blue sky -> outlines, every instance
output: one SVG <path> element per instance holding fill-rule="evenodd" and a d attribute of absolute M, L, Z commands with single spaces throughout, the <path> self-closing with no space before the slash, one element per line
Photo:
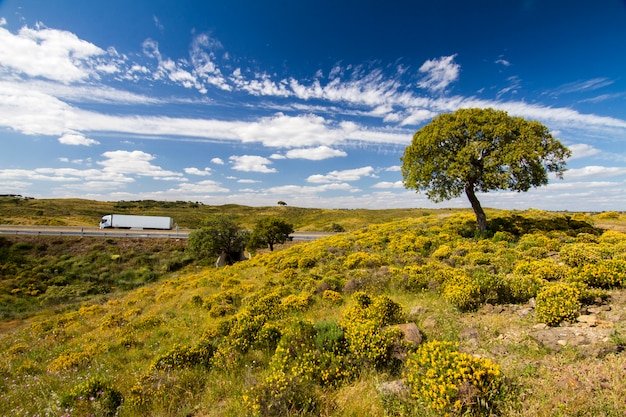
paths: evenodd
<path fill-rule="evenodd" d="M 465 196 L 436 205 L 402 185 L 400 158 L 414 132 L 440 113 L 467 107 L 491 107 L 544 123 L 573 153 L 563 180 L 551 179 L 549 185 L 525 193 L 493 192 L 478 196 L 485 207 L 582 211 L 625 210 L 626 204 L 626 3 L 622 0 L 580 1 L 551 0 L 419 1 L 236 0 L 174 1 L 0 0 L 0 192 L 43 198 L 77 197 L 109 201 L 145 199 L 199 201 L 208 204 L 275 205 L 280 199 L 293 206 L 339 208 L 470 207 Z"/>

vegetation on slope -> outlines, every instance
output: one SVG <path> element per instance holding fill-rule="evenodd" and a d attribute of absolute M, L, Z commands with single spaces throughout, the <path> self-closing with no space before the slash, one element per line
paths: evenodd
<path fill-rule="evenodd" d="M 572 319 L 578 311 L 561 311 L 562 304 L 579 306 L 620 294 L 626 282 L 626 234 L 593 228 L 590 218 L 533 211 L 498 214 L 491 219 L 491 237 L 475 239 L 473 215 L 465 213 L 447 217 L 425 216 L 376 225 L 266 254 L 222 269 L 184 269 L 170 274 L 167 280 L 87 302 L 69 311 L 47 312 L 28 320 L 23 326 L 3 333 L 0 342 L 0 415 L 238 416 L 249 415 L 397 416 L 458 414 L 519 416 L 524 415 L 622 415 L 626 384 L 622 377 L 626 360 L 618 348 L 603 357 L 583 357 L 573 348 L 554 353 L 524 335 L 524 330 L 535 324 L 541 310 L 543 320 L 553 324 Z M 525 303 L 535 296 L 538 312 L 524 316 L 487 313 L 482 307 Z M 420 346 L 405 342 L 396 323 L 415 322 L 425 340 Z M 621 347 L 623 328 L 616 328 L 616 335 L 605 344 Z M 473 339 L 460 337 L 469 326 L 477 332 Z M 403 388 L 395 391 L 382 388 L 392 380 Z"/>
<path fill-rule="evenodd" d="M 111 213 L 164 216 L 172 217 L 179 227 L 185 229 L 195 229 L 201 227 L 203 221 L 209 216 L 229 214 L 241 227 L 252 230 L 259 219 L 267 217 L 277 217 L 294 226 L 295 230 L 329 232 L 336 231 L 334 227 L 339 226 L 347 231 L 353 231 L 374 223 L 382 223 L 408 217 L 417 217 L 431 213 L 433 211 L 418 209 L 398 209 L 378 210 L 356 209 L 330 209 L 304 208 L 288 206 L 260 207 L 243 206 L 234 204 L 217 206 L 205 205 L 201 203 L 180 201 L 172 202 L 146 200 L 136 201 L 104 202 L 76 199 L 34 199 L 0 198 L 0 224 L 56 226 L 74 226 L 97 227 L 102 216 Z M 459 210 L 444 210 L 448 212 L 454 212 Z"/>

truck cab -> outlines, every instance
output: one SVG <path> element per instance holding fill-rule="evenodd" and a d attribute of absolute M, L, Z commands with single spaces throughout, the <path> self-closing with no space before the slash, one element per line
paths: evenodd
<path fill-rule="evenodd" d="M 110 215 L 106 215 L 104 216 L 103 216 L 100 222 L 99 227 L 100 229 L 113 227 L 112 224 L 112 216 Z"/>

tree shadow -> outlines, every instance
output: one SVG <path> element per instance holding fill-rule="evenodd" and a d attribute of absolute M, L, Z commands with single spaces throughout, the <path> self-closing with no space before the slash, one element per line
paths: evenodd
<path fill-rule="evenodd" d="M 534 232 L 540 232 L 561 231 L 571 236 L 575 236 L 581 233 L 586 233 L 596 235 L 601 235 L 605 230 L 595 227 L 584 221 L 572 219 L 571 216 L 563 215 L 556 216 L 549 218 L 534 218 L 518 215 L 509 215 L 511 216 L 499 217 L 488 220 L 488 228 L 489 234 L 493 235 L 497 232 L 507 232 L 517 237 L 526 234 Z"/>

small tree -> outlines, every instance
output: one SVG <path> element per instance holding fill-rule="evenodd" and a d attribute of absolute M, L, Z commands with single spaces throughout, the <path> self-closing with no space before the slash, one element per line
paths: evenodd
<path fill-rule="evenodd" d="M 244 250 L 249 238 L 249 234 L 235 223 L 232 217 L 223 215 L 218 215 L 203 222 L 201 228 L 190 233 L 188 239 L 188 246 L 191 252 L 198 258 L 203 259 L 217 257 L 224 253 L 227 258 L 226 260 L 229 265 L 240 259 L 236 256 Z"/>
<path fill-rule="evenodd" d="M 274 245 L 278 243 L 283 243 L 288 239 L 290 234 L 294 232 L 293 225 L 274 217 L 267 217 L 259 220 L 256 224 L 254 229 L 251 234 L 249 246 L 256 248 L 267 246 L 273 252 Z"/>
<path fill-rule="evenodd" d="M 402 159 L 402 172 L 405 187 L 425 192 L 429 199 L 436 202 L 452 199 L 465 192 L 476 215 L 478 229 L 482 235 L 487 227 L 486 216 L 475 193 L 496 190 L 528 191 L 532 187 L 548 184 L 547 172 L 554 172 L 560 179 L 565 169 L 565 160 L 572 153 L 550 134 L 547 127 L 536 121 L 528 121 L 520 117 L 513 117 L 501 110 L 472 108 L 439 115 L 414 134 L 412 142 L 405 150 Z"/>
<path fill-rule="evenodd" d="M 277 204 L 281 206 L 286 206 L 287 204 L 287 203 L 281 200 L 282 201 L 278 201 Z"/>

